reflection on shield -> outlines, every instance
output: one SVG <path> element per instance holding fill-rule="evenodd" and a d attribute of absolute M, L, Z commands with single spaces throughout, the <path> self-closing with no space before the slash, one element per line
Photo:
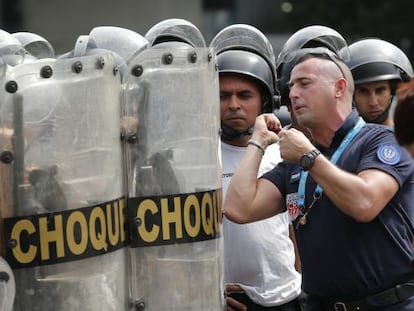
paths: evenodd
<path fill-rule="evenodd" d="M 3 156 L 0 165 L 2 229 L 4 236 L 3 248 L 6 259 L 13 268 L 16 281 L 16 297 L 14 310 L 127 310 L 128 304 L 126 277 L 126 243 L 123 212 L 124 185 L 123 180 L 122 147 L 119 137 L 121 108 L 121 83 L 119 74 L 114 74 L 114 59 L 109 52 L 83 57 L 56 60 L 46 59 L 13 67 L 8 70 L 3 83 L 9 86 L 0 90 L 0 152 Z"/>

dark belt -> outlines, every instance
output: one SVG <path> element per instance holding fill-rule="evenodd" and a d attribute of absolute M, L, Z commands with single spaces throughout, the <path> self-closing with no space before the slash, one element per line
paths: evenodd
<path fill-rule="evenodd" d="M 400 284 L 376 294 L 368 296 L 362 299 L 350 301 L 344 301 L 333 299 L 326 300 L 322 299 L 324 307 L 327 311 L 357 311 L 372 310 L 376 308 L 382 308 L 390 306 L 404 301 L 414 295 L 414 279 L 406 283 Z"/>
<path fill-rule="evenodd" d="M 238 293 L 228 293 L 227 296 L 231 297 L 238 301 L 242 303 L 246 306 L 248 311 L 299 311 L 300 309 L 299 302 L 297 298 L 284 304 L 276 306 L 268 307 L 262 306 L 252 301 L 249 296 L 244 293 Z"/>

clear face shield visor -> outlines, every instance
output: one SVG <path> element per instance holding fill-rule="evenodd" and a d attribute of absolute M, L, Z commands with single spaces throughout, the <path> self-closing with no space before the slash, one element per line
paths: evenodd
<path fill-rule="evenodd" d="M 241 24 L 236 24 L 227 27 L 218 33 L 213 39 L 209 45 L 214 48 L 215 52 L 218 54 L 226 50 L 246 50 L 257 54 L 265 59 L 271 68 L 275 68 L 273 47 L 267 38 L 257 29 L 249 25 Z"/>
<path fill-rule="evenodd" d="M 172 19 L 168 19 L 160 22 L 151 27 L 145 35 L 145 37 L 149 42 L 150 46 L 156 45 L 160 43 L 171 41 L 179 41 L 184 42 L 190 45 L 195 48 L 200 47 L 206 47 L 206 44 L 203 35 L 197 27 L 191 23 L 183 19 L 174 18 Z"/>

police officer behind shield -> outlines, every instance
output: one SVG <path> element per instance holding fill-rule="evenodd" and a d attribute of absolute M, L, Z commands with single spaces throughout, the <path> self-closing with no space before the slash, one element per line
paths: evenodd
<path fill-rule="evenodd" d="M 300 310 L 297 298 L 301 290 L 301 276 L 295 269 L 295 260 L 294 245 L 289 237 L 289 220 L 287 212 L 260 222 L 244 225 L 239 225 L 227 219 L 223 219 L 224 255 L 224 279 L 226 286 L 228 310 L 274 310 L 295 311 Z M 219 70 L 220 90 L 220 104 L 222 131 L 222 174 L 223 198 L 225 195 L 227 186 L 239 161 L 250 144 L 255 144 L 255 140 L 250 140 L 252 136 L 252 127 L 257 116 L 264 112 L 273 112 L 275 104 L 275 76 L 272 47 L 264 35 L 257 29 L 249 25 L 235 24 L 225 28 L 216 35 L 210 45 L 216 50 Z M 278 145 L 276 144 L 268 148 L 262 161 L 259 175 L 275 166 L 280 160 Z"/>
<path fill-rule="evenodd" d="M 399 82 L 407 82 L 413 75 L 413 70 L 410 62 L 408 58 L 401 49 L 387 41 L 375 38 L 358 40 L 349 46 L 350 57 L 347 64 L 350 68 L 353 75 L 355 86 L 354 100 L 357 110 L 366 122 L 377 123 L 392 127 L 393 121 L 390 111 Z"/>
<path fill-rule="evenodd" d="M 270 217 L 287 209 L 294 220 L 297 241 L 302 263 L 303 290 L 309 294 L 305 311 L 364 310 L 408 311 L 414 309 L 414 268 L 412 264 L 414 253 L 412 246 L 414 211 L 411 207 L 414 199 L 414 165 L 409 154 L 399 147 L 391 130 L 377 124 L 366 124 L 352 108 L 353 80 L 349 68 L 327 49 L 319 48 L 308 50 L 301 50 L 289 80 L 289 94 L 293 111 L 300 125 L 305 127 L 311 132 L 312 142 L 301 132 L 294 129 L 282 130 L 279 121 L 271 114 L 257 116 L 252 137 L 260 146 L 249 145 L 229 185 L 224 206 L 226 217 L 238 223 L 246 223 Z M 263 149 L 275 141 L 279 141 L 283 162 L 257 181 L 256 176 Z"/>

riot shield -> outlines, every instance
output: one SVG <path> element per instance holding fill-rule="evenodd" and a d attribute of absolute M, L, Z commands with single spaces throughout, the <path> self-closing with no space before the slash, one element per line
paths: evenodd
<path fill-rule="evenodd" d="M 8 264 L 2 256 L 4 256 L 4 242 L 1 234 L 0 237 L 0 311 L 8 311 L 12 310 L 13 304 L 15 297 L 15 281 L 13 272 Z M 0 207 L 6 206 L 7 202 L 7 193 L 10 193 L 10 186 L 9 181 L 5 181 L 3 177 L 5 172 L 6 172 L 3 166 L 0 165 Z M 0 57 L 0 81 L 3 86 L 8 66 L 4 61 L 2 57 Z M 3 232 L 3 220 L 4 216 L 7 212 L 4 208 L 0 208 L 0 232 Z M 5 134 L 3 130 L 0 133 L 0 138 Z"/>
<path fill-rule="evenodd" d="M 9 68 L 0 90 L 0 165 L 2 225 L 4 257 L 13 269 L 16 283 L 16 297 L 13 310 L 61 310 L 128 310 L 128 303 L 126 270 L 127 256 L 124 208 L 125 195 L 123 175 L 122 146 L 120 139 L 121 85 L 119 73 L 115 74 L 113 57 L 110 52 L 82 57 L 56 60 L 46 59 Z"/>
<path fill-rule="evenodd" d="M 208 48 L 171 48 L 147 49 L 131 61 L 125 83 L 125 130 L 127 169 L 128 220 L 130 233 L 130 247 L 132 274 L 130 287 L 132 303 L 136 310 L 223 310 L 224 304 L 221 271 L 220 243 L 221 211 L 221 170 L 219 154 L 219 132 L 220 124 L 218 74 L 214 55 Z"/>

